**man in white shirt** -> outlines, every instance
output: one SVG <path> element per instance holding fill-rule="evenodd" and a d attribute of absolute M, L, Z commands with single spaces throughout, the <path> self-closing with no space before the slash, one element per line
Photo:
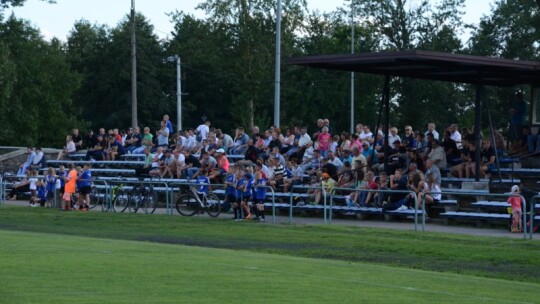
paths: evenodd
<path fill-rule="evenodd" d="M 429 133 L 433 134 L 434 139 L 439 139 L 439 134 L 435 129 L 435 123 L 429 123 L 428 125 L 428 129 L 425 133 L 426 138 Z"/>
<path fill-rule="evenodd" d="M 200 142 L 201 141 L 207 138 L 207 135 L 209 131 L 210 122 L 211 121 L 207 120 L 202 124 L 197 127 L 196 132 L 200 138 Z"/>
<path fill-rule="evenodd" d="M 461 142 L 462 140 L 461 135 L 458 131 L 458 128 L 456 124 L 452 124 L 450 127 L 450 130 L 451 134 L 450 138 L 455 141 L 457 147 L 460 151 L 463 147 Z"/>

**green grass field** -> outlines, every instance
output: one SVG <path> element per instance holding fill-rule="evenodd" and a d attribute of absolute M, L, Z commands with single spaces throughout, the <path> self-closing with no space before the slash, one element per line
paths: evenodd
<path fill-rule="evenodd" d="M 0 298 L 2 303 L 106 303 L 150 303 L 171 302 L 196 303 L 200 302 L 223 303 L 263 302 L 338 303 L 538 303 L 540 298 L 538 242 L 508 239 L 485 238 L 428 233 L 419 235 L 409 232 L 348 227 L 271 225 L 261 225 L 253 223 L 235 223 L 224 219 L 186 218 L 180 217 L 93 213 L 62 213 L 55 210 L 2 206 L 0 210 Z"/>

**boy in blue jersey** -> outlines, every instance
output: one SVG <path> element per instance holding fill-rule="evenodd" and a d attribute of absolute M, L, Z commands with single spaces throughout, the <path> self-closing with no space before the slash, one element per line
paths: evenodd
<path fill-rule="evenodd" d="M 264 204 L 266 197 L 266 180 L 263 176 L 261 170 L 257 170 L 255 174 L 255 178 L 254 197 L 256 220 L 263 222 L 265 221 Z"/>
<path fill-rule="evenodd" d="M 196 182 L 198 184 L 197 189 L 197 193 L 199 197 L 199 199 L 205 203 L 203 194 L 208 194 L 210 181 L 208 177 L 208 171 L 206 168 L 202 169 L 199 176 L 197 177 Z"/>
<path fill-rule="evenodd" d="M 55 199 L 55 195 L 57 179 L 55 171 L 55 169 L 51 167 L 49 167 L 47 176 L 45 177 L 46 197 L 47 202 L 45 203 L 45 207 L 50 208 L 51 204 Z"/>
<path fill-rule="evenodd" d="M 236 185 L 237 181 L 236 176 L 236 166 L 232 165 L 231 165 L 226 176 L 226 180 L 225 182 L 226 186 L 225 195 L 225 210 L 229 210 L 229 209 L 236 201 Z M 235 218 L 236 220 L 236 215 Z"/>
<path fill-rule="evenodd" d="M 47 201 L 46 186 L 44 181 L 42 180 L 41 180 L 36 183 L 36 189 L 37 195 L 34 199 L 34 203 L 39 203 L 42 207 L 45 206 L 45 205 Z"/>
<path fill-rule="evenodd" d="M 241 205 L 246 214 L 245 219 L 246 220 L 250 220 L 251 218 L 251 213 L 249 203 L 250 199 L 251 200 L 253 189 L 254 181 L 253 174 L 248 172 L 244 175 L 244 177 L 245 181 L 243 187 L 242 192 L 243 190 L 242 196 Z"/>
<path fill-rule="evenodd" d="M 86 163 L 83 168 L 77 180 L 77 186 L 79 191 L 78 202 L 79 210 L 83 211 L 87 211 L 89 209 L 90 199 L 90 195 L 92 183 L 92 177 L 90 168 L 90 164 Z"/>
<path fill-rule="evenodd" d="M 236 175 L 236 200 L 234 204 L 233 203 L 234 218 L 237 222 L 238 221 L 242 220 L 242 216 L 240 211 L 240 207 L 242 203 L 243 199 L 243 192 L 245 185 L 247 181 L 246 180 L 242 175 L 243 174 L 242 170 L 237 170 Z"/>

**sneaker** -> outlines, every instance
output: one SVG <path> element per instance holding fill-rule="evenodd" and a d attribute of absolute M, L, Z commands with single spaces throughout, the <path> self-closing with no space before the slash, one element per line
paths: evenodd
<path fill-rule="evenodd" d="M 407 206 L 403 205 L 401 206 L 400 207 L 395 210 L 397 211 L 401 211 L 408 210 Z"/>
<path fill-rule="evenodd" d="M 38 205 L 34 203 L 33 203 L 29 206 L 34 207 L 38 207 Z"/>
<path fill-rule="evenodd" d="M 235 222 L 239 222 L 244 220 L 241 218 L 237 218 L 236 217 Z"/>
<path fill-rule="evenodd" d="M 264 217 L 263 219 L 262 217 L 259 221 L 259 222 L 263 222 L 264 224 L 265 221 Z"/>

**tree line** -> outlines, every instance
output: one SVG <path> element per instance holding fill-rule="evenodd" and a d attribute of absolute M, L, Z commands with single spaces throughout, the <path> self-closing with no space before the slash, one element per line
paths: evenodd
<path fill-rule="evenodd" d="M 161 40 L 155 33 L 153 25 L 141 12 L 136 15 L 138 116 L 140 126 L 157 127 L 163 114 L 176 118 L 176 66 L 163 59 L 177 54 L 182 58 L 183 125 L 196 127 L 204 117 L 228 132 L 239 126 L 259 125 L 264 128 L 273 123 L 274 65 L 276 5 L 275 0 L 241 0 L 233 1 L 205 0 L 197 8 L 205 12 L 205 18 L 197 18 L 182 11 L 170 12 L 170 20 L 175 26 L 168 39 Z M 75 22 L 65 42 L 55 38 L 47 40 L 26 20 L 4 15 L 5 8 L 24 4 L 25 0 L 1 0 L 0 9 L 0 144 L 5 145 L 62 146 L 65 135 L 73 128 L 127 128 L 131 121 L 130 23 L 127 15 L 114 28 L 82 20 Z M 497 0 L 489 13 L 475 25 L 465 24 L 462 18 L 465 9 L 463 0 L 415 1 L 408 0 L 354 0 L 355 53 L 415 49 L 526 60 L 539 60 L 540 22 L 539 5 L 533 0 Z M 351 38 L 350 7 L 344 7 L 328 13 L 309 11 L 305 0 L 285 0 L 283 4 L 282 37 L 281 126 L 304 125 L 313 126 L 317 118 L 329 118 L 335 131 L 348 130 L 349 123 L 350 73 L 305 68 L 287 65 L 286 58 L 309 55 L 350 53 Z M 467 126 L 473 125 L 474 88 L 460 84 L 397 78 L 392 83 L 392 126 L 412 125 L 416 129 L 423 129 L 427 121 L 442 125 L 457 123 Z M 355 80 L 355 116 L 357 121 L 372 126 L 376 124 L 381 96 L 383 78 L 357 73 Z M 506 129 L 512 95 L 516 88 L 491 88 L 487 90 L 491 114 L 499 129 Z M 463 43 L 461 37 L 468 33 L 470 38 Z"/>

